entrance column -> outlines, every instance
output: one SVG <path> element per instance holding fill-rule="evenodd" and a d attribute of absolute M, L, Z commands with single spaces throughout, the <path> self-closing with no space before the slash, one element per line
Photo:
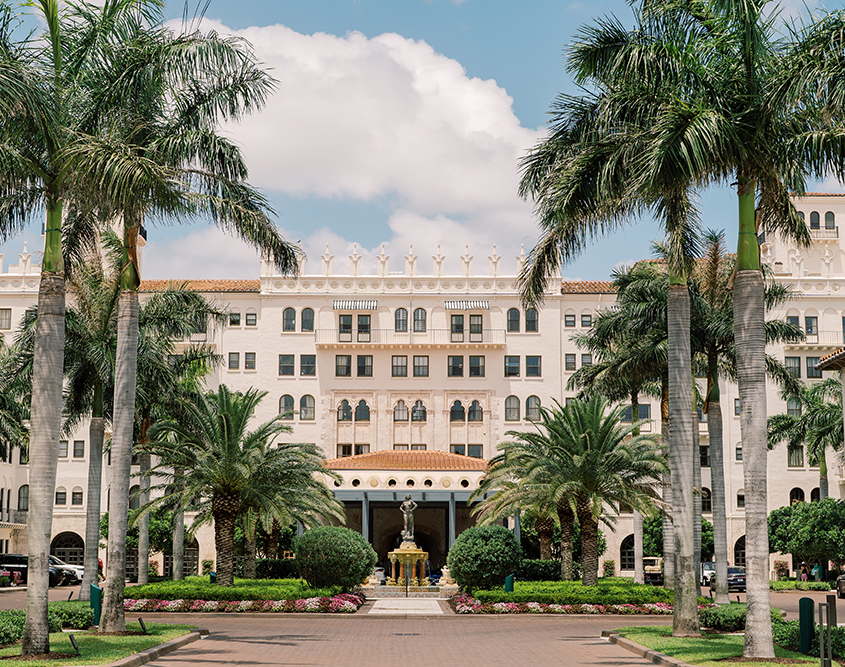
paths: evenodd
<path fill-rule="evenodd" d="M 451 492 L 449 502 L 449 523 L 448 546 L 449 550 L 453 545 L 456 538 L 456 505 L 455 494 Z"/>
<path fill-rule="evenodd" d="M 514 527 L 513 532 L 515 537 L 518 544 L 521 544 L 521 512 L 518 508 L 514 515 Z"/>
<path fill-rule="evenodd" d="M 367 492 L 363 492 L 362 505 L 362 526 L 361 531 L 362 535 L 367 542 L 369 542 L 369 501 Z"/>

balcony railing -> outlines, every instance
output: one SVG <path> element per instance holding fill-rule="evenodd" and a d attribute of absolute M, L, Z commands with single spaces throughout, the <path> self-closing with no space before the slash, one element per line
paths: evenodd
<path fill-rule="evenodd" d="M 814 330 L 811 332 L 805 332 L 806 337 L 802 344 L 833 346 L 842 346 L 845 342 L 843 338 L 843 332 L 839 331 L 824 331 Z"/>
<path fill-rule="evenodd" d="M 838 226 L 831 228 L 821 228 L 815 229 L 811 228 L 809 231 L 811 238 L 816 239 L 839 239 Z"/>
<path fill-rule="evenodd" d="M 505 344 L 506 334 L 505 330 L 493 329 L 487 329 L 478 331 L 441 329 L 429 329 L 425 331 L 416 331 L 398 332 L 392 329 L 380 330 L 355 330 L 319 329 L 315 331 L 316 344 L 357 343 L 374 344 L 409 345 L 440 344 Z"/>
<path fill-rule="evenodd" d="M 22 510 L 0 509 L 0 522 L 25 525 L 27 522 L 27 512 Z"/>

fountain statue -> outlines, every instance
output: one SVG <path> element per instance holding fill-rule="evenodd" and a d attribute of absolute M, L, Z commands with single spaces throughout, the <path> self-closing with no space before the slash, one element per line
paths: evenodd
<path fill-rule="evenodd" d="M 418 506 L 412 499 L 411 494 L 406 494 L 405 499 L 401 506 L 404 518 L 404 529 L 401 534 L 402 538 L 402 547 L 406 544 L 415 546 L 414 533 L 414 525 L 413 512 Z"/>
<path fill-rule="evenodd" d="M 401 533 L 402 541 L 399 548 L 389 553 L 388 557 L 391 562 L 391 576 L 387 581 L 387 585 L 400 586 L 407 584 L 412 587 L 418 587 L 426 585 L 424 567 L 425 563 L 428 558 L 428 553 L 423 551 L 416 545 L 414 535 L 414 519 L 413 512 L 419 507 L 413 500 L 411 495 L 407 494 L 400 508 L 403 514 L 403 529 Z"/>

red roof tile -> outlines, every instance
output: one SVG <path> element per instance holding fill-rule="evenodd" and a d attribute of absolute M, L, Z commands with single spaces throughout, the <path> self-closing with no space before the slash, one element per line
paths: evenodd
<path fill-rule="evenodd" d="M 611 281 L 561 281 L 561 293 L 566 294 L 612 294 L 617 291 Z"/>
<path fill-rule="evenodd" d="M 386 450 L 353 456 L 333 459 L 326 462 L 326 467 L 335 470 L 348 470 L 352 469 L 369 470 L 468 470 L 485 471 L 488 463 L 484 460 L 440 451 L 424 450 Z"/>
<path fill-rule="evenodd" d="M 845 348 L 841 348 L 821 358 L 814 368 L 821 370 L 826 370 L 831 371 L 840 370 L 845 367 Z"/>
<path fill-rule="evenodd" d="M 802 197 L 845 197 L 845 193 L 834 193 L 812 192 L 806 192 Z M 797 196 L 798 195 L 792 195 Z"/>
<path fill-rule="evenodd" d="M 178 287 L 184 284 L 189 289 L 201 292 L 260 292 L 260 280 L 244 280 L 190 279 L 183 280 L 173 279 L 162 279 L 160 280 L 143 280 L 140 286 L 140 292 L 149 292 L 162 291 L 170 287 Z"/>

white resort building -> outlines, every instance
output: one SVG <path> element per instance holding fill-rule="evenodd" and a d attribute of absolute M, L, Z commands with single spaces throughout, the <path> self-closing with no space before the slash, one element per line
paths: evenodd
<path fill-rule="evenodd" d="M 230 310 L 229 323 L 195 336 L 224 356 L 224 364 L 207 379 L 210 387 L 223 382 L 236 391 L 255 386 L 268 392 L 255 419 L 263 422 L 279 412 L 291 413 L 292 441 L 319 443 L 343 482 L 330 484 L 347 509 L 347 525 L 367 537 L 381 558 L 398 544 L 402 521 L 398 506 L 408 492 L 420 506 L 415 515 L 417 540 L 436 566 L 443 563 L 455 536 L 474 523 L 466 503 L 508 430 L 528 429 L 538 407 L 575 395 L 565 388 L 570 374 L 592 359 L 570 340 L 571 335 L 589 328 L 597 312 L 615 303 L 609 281 L 561 281 L 550 285 L 543 308 L 537 311 L 521 307 L 514 275 L 501 275 L 497 250 L 475 259 L 466 248 L 457 275 L 448 275 L 443 254 L 430 257 L 376 255 L 376 275 L 361 275 L 362 255 L 335 257 L 327 247 L 325 255 L 304 260 L 299 278 L 275 275 L 271 265 L 262 262 L 258 280 L 188 280 L 189 285 Z M 768 316 L 788 318 L 805 328 L 806 342 L 769 349 L 805 381 L 822 377 L 814 368 L 819 358 L 843 346 L 845 315 L 845 255 L 836 221 L 845 220 L 845 196 L 812 194 L 796 202 L 809 226 L 813 247 L 801 251 L 773 237 L 762 239 L 762 256 L 779 280 L 801 296 Z M 72 563 L 82 563 L 88 457 L 87 424 L 61 445 L 54 512 L 52 553 Z M 744 489 L 737 387 L 726 383 L 722 392 L 729 551 L 731 564 L 744 563 Z M 27 553 L 28 466 L 17 451 L 0 464 L 0 551 Z M 802 453 L 782 446 L 769 453 L 769 508 L 818 496 L 819 474 Z M 40 269 L 25 248 L 17 263 L 0 267 L 0 332 L 11 337 L 26 308 L 36 303 Z M 622 514 L 614 532 L 605 529 L 608 548 L 603 558 L 615 560 L 617 573 L 633 575 L 633 520 Z M 211 527 L 199 531 L 185 563 L 194 570 L 199 559 L 215 558 Z M 703 513 L 710 520 L 710 480 L 706 422 L 700 423 Z M 830 496 L 842 498 L 843 466 L 830 464 Z M 788 410 L 774 384 L 767 389 L 770 415 Z M 659 406 L 643 401 L 639 413 L 659 431 Z M 111 467 L 105 458 L 102 510 L 107 511 Z M 144 281 L 142 293 L 162 289 L 167 280 Z M 157 554 L 165 573 L 170 564 Z"/>

